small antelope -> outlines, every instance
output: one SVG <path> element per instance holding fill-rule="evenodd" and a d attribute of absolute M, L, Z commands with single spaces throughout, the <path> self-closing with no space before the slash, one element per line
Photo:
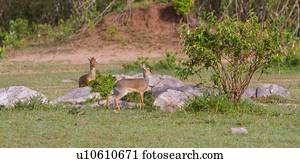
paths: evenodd
<path fill-rule="evenodd" d="M 119 111 L 120 109 L 120 105 L 119 107 L 118 101 L 127 94 L 131 92 L 138 92 L 140 95 L 140 106 L 143 111 L 144 107 L 144 92 L 148 89 L 149 77 L 152 74 L 149 68 L 148 68 L 144 65 L 140 66 L 143 70 L 143 78 L 127 79 L 124 78 L 117 81 L 113 89 L 113 93 L 111 96 L 114 100 L 115 107 L 116 105 Z"/>
<path fill-rule="evenodd" d="M 84 87 L 88 85 L 88 81 L 89 82 L 96 79 L 96 68 L 97 60 L 93 57 L 89 58 L 88 59 L 90 63 L 90 71 L 89 73 L 84 75 L 79 78 L 79 87 Z"/>

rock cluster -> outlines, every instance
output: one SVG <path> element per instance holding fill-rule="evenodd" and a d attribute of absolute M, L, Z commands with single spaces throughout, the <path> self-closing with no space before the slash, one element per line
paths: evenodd
<path fill-rule="evenodd" d="M 191 98 L 199 96 L 203 96 L 201 89 L 195 86 L 186 84 L 183 82 L 171 76 L 163 75 L 152 75 L 149 79 L 149 90 L 154 98 L 155 99 L 153 105 L 158 107 L 160 110 L 168 112 L 174 112 L 181 107 Z M 50 102 L 50 104 L 67 103 L 84 108 L 87 107 L 94 108 L 106 106 L 110 108 L 114 108 L 115 107 L 112 101 L 109 101 L 107 106 L 106 99 L 102 99 L 99 93 L 93 93 L 90 87 L 85 87 L 81 88 L 76 88 L 69 91 L 64 95 L 57 98 Z M 47 103 L 48 99 L 42 94 L 29 88 L 22 86 L 14 86 L 6 88 L 0 88 L 0 106 L 8 107 L 13 106 L 18 102 L 23 102 L 31 99 L 35 97 L 39 97 L 43 103 Z M 274 84 L 264 84 L 255 88 L 248 88 L 245 92 L 243 96 L 246 98 L 253 98 L 266 97 L 274 95 L 285 97 L 289 96 L 289 92 L 284 88 L 278 85 Z M 124 101 L 120 101 L 119 104 L 122 108 L 133 108 L 139 105 L 136 103 Z M 133 76 L 117 75 L 117 80 L 124 78 L 141 78 L 143 74 L 137 74 Z M 90 104 L 85 103 L 90 100 L 91 101 L 97 101 L 97 102 Z"/>

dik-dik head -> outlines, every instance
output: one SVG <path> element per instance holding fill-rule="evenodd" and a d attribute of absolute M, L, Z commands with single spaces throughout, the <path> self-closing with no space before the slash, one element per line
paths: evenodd
<path fill-rule="evenodd" d="M 94 57 L 92 57 L 88 58 L 88 59 L 90 63 L 90 68 L 92 68 L 96 67 L 97 61 Z"/>
<path fill-rule="evenodd" d="M 151 69 L 144 64 L 142 64 L 141 67 L 143 71 L 143 74 L 144 78 L 149 77 L 151 75 L 152 75 Z"/>

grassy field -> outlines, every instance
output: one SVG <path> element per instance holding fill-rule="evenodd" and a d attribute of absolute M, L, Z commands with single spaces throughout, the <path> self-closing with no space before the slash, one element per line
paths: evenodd
<path fill-rule="evenodd" d="M 300 108 L 298 104 L 289 105 L 287 104 L 266 104 L 260 108 L 266 110 L 263 114 L 251 113 L 240 114 L 234 113 L 193 112 L 181 111 L 174 113 L 163 113 L 159 110 L 151 109 L 144 111 L 138 109 L 128 110 L 122 110 L 119 114 L 111 110 L 101 109 L 88 109 L 81 111 L 70 106 L 53 106 L 43 105 L 32 108 L 32 106 L 20 106 L 14 109 L 0 109 L 0 147 L 300 147 Z M 24 85 L 41 92 L 51 99 L 61 95 L 69 89 L 77 87 L 77 80 L 80 75 L 87 71 L 88 65 L 75 65 L 55 63 L 49 63 L 45 64 L 37 63 L 14 63 L 0 62 L 0 88 L 15 85 Z M 275 83 L 285 86 L 291 93 L 291 99 L 300 101 L 300 67 L 286 69 L 274 70 L 264 76 L 256 75 L 251 85 L 256 85 L 262 83 Z M 100 65 L 96 68 L 102 72 L 122 73 L 121 65 Z M 232 135 L 230 132 L 230 127 L 245 126 L 248 130 L 249 134 L 245 135 Z M 71 80 L 74 82 L 64 83 L 63 80 Z M 186 82 L 194 81 L 193 77 Z"/>

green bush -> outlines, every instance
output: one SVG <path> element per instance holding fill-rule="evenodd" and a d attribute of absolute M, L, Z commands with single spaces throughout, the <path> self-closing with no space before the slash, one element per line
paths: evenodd
<path fill-rule="evenodd" d="M 29 35 L 29 33 L 30 35 L 32 30 L 29 26 L 29 21 L 25 19 L 21 19 L 19 18 L 15 20 L 11 20 L 9 23 L 9 31 L 11 32 L 15 32 L 18 36 L 19 37 L 24 37 Z"/>
<path fill-rule="evenodd" d="M 127 64 L 122 64 L 123 68 L 126 73 L 131 72 L 140 72 L 141 70 L 140 65 L 144 64 L 149 67 L 150 67 L 151 70 L 162 72 L 166 71 L 169 73 L 173 72 L 175 73 L 178 67 L 176 54 L 171 52 L 166 52 L 165 56 L 161 59 L 156 61 L 150 61 L 149 58 L 145 57 L 139 57 L 135 62 Z"/>
<path fill-rule="evenodd" d="M 4 49 L 4 47 L 9 48 L 19 48 L 25 45 L 25 40 L 24 38 L 30 34 L 32 30 L 33 29 L 29 28 L 28 20 L 21 19 L 17 19 L 15 20 L 11 20 L 9 23 L 9 28 L 8 32 L 2 32 L 0 35 L 0 46 L 1 44 Z"/>
<path fill-rule="evenodd" d="M 142 69 L 139 67 L 143 64 L 144 64 L 149 67 L 151 67 L 151 65 L 149 59 L 150 58 L 144 57 L 138 57 L 136 61 L 132 63 L 127 64 L 123 64 L 122 66 L 126 73 L 127 72 L 138 72 Z"/>
<path fill-rule="evenodd" d="M 211 16 L 208 22 L 199 24 L 201 25 L 194 29 L 187 29 L 184 33 L 183 50 L 187 56 L 186 60 L 182 62 L 182 68 L 179 74 L 184 78 L 193 74 L 201 75 L 202 70 L 206 70 L 208 69 L 212 71 L 212 78 L 216 88 L 220 88 L 222 94 L 226 95 L 231 100 L 237 104 L 240 100 L 245 90 L 248 86 L 255 72 L 265 69 L 270 65 L 274 59 L 280 59 L 294 49 L 293 46 L 294 40 L 285 33 L 280 31 L 279 22 L 270 22 L 260 23 L 255 15 L 252 14 L 247 21 L 244 21 L 225 16 L 221 20 L 217 20 L 215 16 Z"/>
<path fill-rule="evenodd" d="M 172 1 L 173 5 L 173 6 L 177 13 L 181 15 L 185 15 L 189 13 L 193 4 L 193 0 L 174 0 Z"/>
<path fill-rule="evenodd" d="M 23 46 L 24 46 L 24 41 L 25 43 L 24 39 L 20 38 L 16 32 L 12 31 L 13 32 L 6 33 L 6 34 L 3 41 L 4 46 L 8 48 L 19 48 Z"/>
<path fill-rule="evenodd" d="M 170 70 L 174 70 L 178 67 L 177 66 L 176 60 L 177 62 L 176 54 L 174 54 L 171 52 L 166 52 L 165 57 L 160 60 L 159 60 L 153 65 L 154 69 L 161 69 Z"/>
<path fill-rule="evenodd" d="M 116 80 L 116 78 L 110 74 L 106 75 L 104 75 L 100 74 L 97 70 L 97 75 L 95 80 L 89 82 L 88 85 L 91 87 L 93 92 L 99 92 L 101 96 L 105 98 L 109 96 L 112 90 Z"/>

